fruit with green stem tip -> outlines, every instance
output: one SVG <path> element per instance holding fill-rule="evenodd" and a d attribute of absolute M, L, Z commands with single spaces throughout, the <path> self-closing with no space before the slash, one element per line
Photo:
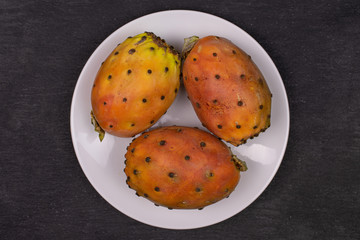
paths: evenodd
<path fill-rule="evenodd" d="M 239 160 L 223 142 L 211 134 L 199 129 L 187 127 L 171 126 L 173 127 L 163 127 L 144 133 L 131 142 L 125 155 L 126 161 L 126 166 L 124 170 L 127 177 L 126 182 L 128 186 L 136 191 L 137 195 L 142 196 L 158 205 L 174 209 L 199 209 L 219 201 L 228 196 L 233 192 L 239 181 L 240 177 L 240 171 L 246 171 L 247 169 L 245 162 Z"/>
<path fill-rule="evenodd" d="M 184 84 L 190 100 L 198 117 L 203 124 L 213 133 L 224 140 L 236 146 L 245 143 L 247 139 L 257 136 L 264 131 L 270 126 L 271 102 L 272 95 L 265 79 L 261 72 L 254 62 L 251 60 L 250 56 L 230 41 L 222 37 L 208 36 L 203 38 L 193 37 L 186 39 L 183 51 L 183 74 Z"/>
<path fill-rule="evenodd" d="M 145 32 L 134 37 L 130 37 L 116 47 L 103 63 L 100 68 L 96 76 L 91 93 L 91 101 L 93 114 L 92 121 L 98 130 L 99 127 L 109 134 L 121 137 L 131 137 L 145 130 L 155 124 L 173 102 L 177 94 L 180 83 L 180 58 L 178 53 L 175 49 L 153 33 Z"/>

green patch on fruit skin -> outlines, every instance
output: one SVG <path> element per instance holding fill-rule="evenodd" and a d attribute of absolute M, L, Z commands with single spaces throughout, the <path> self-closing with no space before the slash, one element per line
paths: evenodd
<path fill-rule="evenodd" d="M 90 114 L 91 116 L 91 122 L 95 129 L 94 130 L 99 133 L 99 138 L 101 143 L 103 139 L 104 139 L 105 133 L 105 132 L 100 126 L 95 118 L 94 113 L 93 115 L 93 111 L 92 110 Z"/>
<path fill-rule="evenodd" d="M 182 51 L 182 59 L 185 60 L 185 59 L 190 51 L 191 51 L 195 44 L 198 42 L 199 38 L 200 37 L 194 36 L 187 38 L 184 39 L 184 43 Z"/>
<path fill-rule="evenodd" d="M 232 158 L 231 159 L 234 163 L 236 167 L 239 171 L 243 172 L 248 170 L 248 168 L 245 161 L 240 160 L 236 155 L 232 155 Z"/>

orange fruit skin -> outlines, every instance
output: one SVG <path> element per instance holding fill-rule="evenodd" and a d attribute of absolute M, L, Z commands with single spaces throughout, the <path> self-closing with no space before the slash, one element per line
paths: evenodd
<path fill-rule="evenodd" d="M 91 102 L 94 115 L 97 121 L 103 130 L 108 133 L 120 137 L 131 137 L 145 130 L 155 124 L 167 110 L 173 102 L 180 86 L 180 61 L 178 53 L 175 51 L 163 41 L 152 33 L 147 32 L 127 39 L 116 47 L 100 67 L 94 82 L 91 94 Z"/>
<path fill-rule="evenodd" d="M 190 100 L 198 117 L 205 127 L 214 134 L 228 142 L 236 146 L 246 142 L 247 139 L 256 136 L 261 132 L 265 131 L 270 125 L 271 103 L 271 92 L 262 74 L 250 57 L 250 56 L 227 39 L 214 36 L 208 36 L 199 40 L 194 46 L 186 58 L 183 65 L 183 74 L 184 84 Z"/>
<path fill-rule="evenodd" d="M 173 126 L 174 127 L 162 127 L 149 132 L 144 133 L 133 141 L 128 147 L 126 155 L 126 166 L 124 170 L 127 176 L 127 185 L 136 191 L 137 195 L 144 197 L 158 205 L 176 209 L 191 209 L 202 208 L 218 201 L 230 195 L 237 185 L 240 178 L 240 172 L 232 160 L 232 153 L 224 143 L 208 132 L 194 128 Z"/>

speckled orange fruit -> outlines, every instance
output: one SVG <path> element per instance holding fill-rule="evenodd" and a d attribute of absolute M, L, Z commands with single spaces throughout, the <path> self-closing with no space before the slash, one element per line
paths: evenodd
<path fill-rule="evenodd" d="M 261 132 L 266 130 L 270 125 L 271 101 L 271 93 L 262 73 L 251 59 L 249 55 L 225 38 L 213 36 L 208 36 L 201 39 L 194 37 L 188 40 L 191 44 L 185 47 L 185 52 L 188 53 L 183 65 L 183 72 L 184 84 L 189 97 L 198 117 L 205 127 L 209 129 L 214 134 L 236 146 L 243 143 L 249 138 L 256 136 Z"/>
<path fill-rule="evenodd" d="M 245 171 L 247 167 L 245 163 L 236 158 L 225 144 L 210 133 L 195 128 L 174 126 L 172 127 L 162 127 L 149 132 L 144 133 L 133 141 L 128 147 L 126 155 L 126 166 L 124 170 L 127 176 L 127 183 L 129 187 L 135 190 L 138 196 L 142 196 L 153 202 L 157 205 L 165 206 L 171 209 L 200 209 L 208 205 L 216 202 L 230 195 L 237 185 L 240 178 L 240 171 Z"/>
<path fill-rule="evenodd" d="M 134 37 L 130 37 L 116 47 L 100 67 L 93 85 L 91 96 L 91 101 L 94 119 L 96 119 L 98 127 L 113 135 L 121 137 L 130 137 L 145 130 L 157 122 L 170 106 L 176 97 L 179 88 L 180 64 L 179 54 L 163 40 L 151 33 L 145 32 Z"/>

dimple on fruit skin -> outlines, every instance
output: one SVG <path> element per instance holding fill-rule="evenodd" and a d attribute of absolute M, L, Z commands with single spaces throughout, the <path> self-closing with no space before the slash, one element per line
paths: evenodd
<path fill-rule="evenodd" d="M 100 68 L 95 79 L 91 93 L 92 115 L 92 122 L 95 126 L 95 130 L 99 132 L 100 141 L 104 136 L 104 131 L 110 134 L 120 137 L 131 137 L 147 129 L 157 122 L 159 119 L 167 110 L 173 102 L 177 94 L 180 84 L 180 60 L 179 53 L 171 46 L 167 45 L 165 41 L 153 33 L 146 32 L 136 36 L 128 38 L 116 47 L 103 63 Z"/>

